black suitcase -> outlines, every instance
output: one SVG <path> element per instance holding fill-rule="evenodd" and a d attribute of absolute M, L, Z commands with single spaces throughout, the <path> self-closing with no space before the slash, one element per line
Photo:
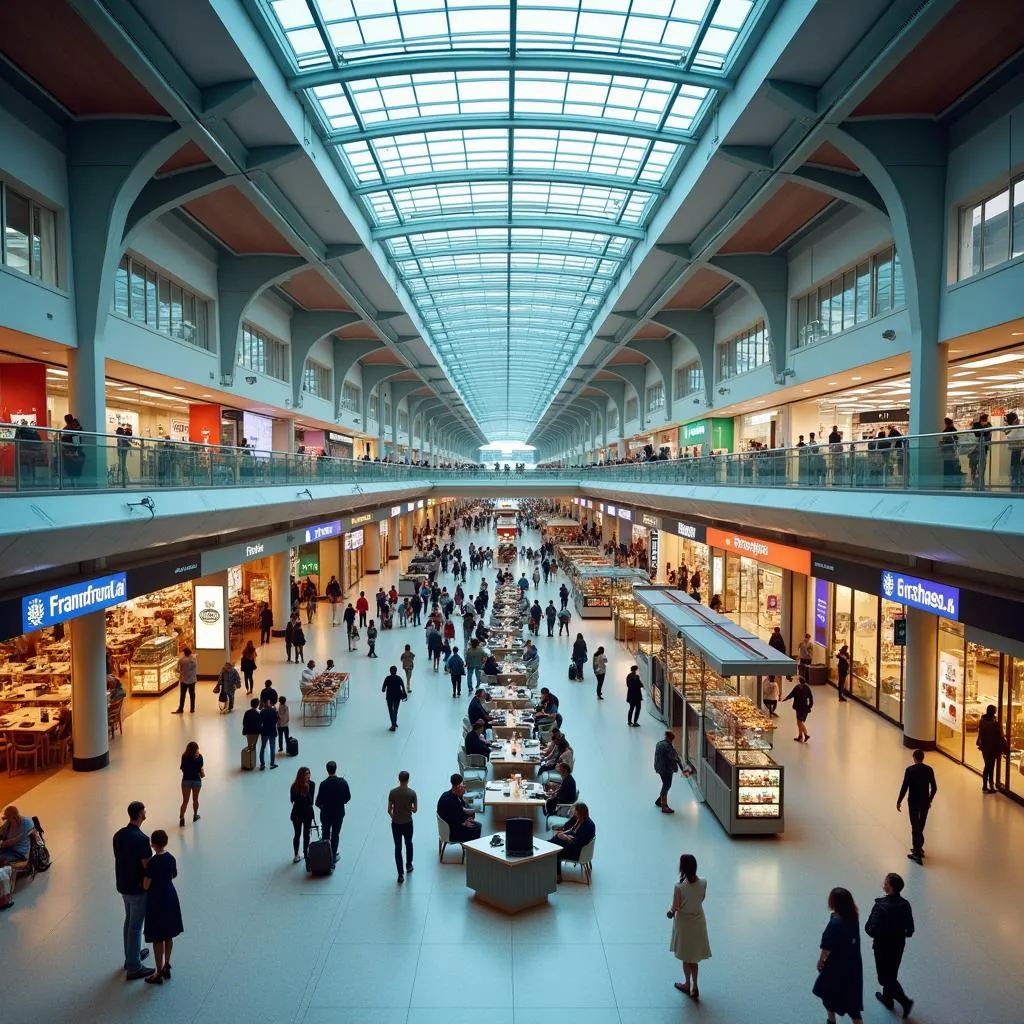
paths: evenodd
<path fill-rule="evenodd" d="M 286 746 L 287 748 L 287 755 L 290 757 L 296 757 L 299 753 L 299 743 L 296 737 L 288 737 Z"/>
<path fill-rule="evenodd" d="M 310 843 L 306 852 L 306 871 L 315 876 L 325 876 L 332 874 L 334 865 L 331 845 L 328 840 L 318 838 Z M 314 823 L 311 828 L 316 834 L 321 835 L 318 826 Z"/>

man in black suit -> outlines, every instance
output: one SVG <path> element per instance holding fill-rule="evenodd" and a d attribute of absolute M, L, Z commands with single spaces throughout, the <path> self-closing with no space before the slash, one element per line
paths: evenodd
<path fill-rule="evenodd" d="M 924 857 L 924 829 L 932 801 L 937 791 L 937 783 L 933 769 L 924 763 L 924 750 L 918 749 L 913 752 L 914 763 L 906 768 L 897 803 L 897 810 L 901 812 L 903 799 L 907 797 L 912 836 L 912 848 L 907 857 L 921 865 Z"/>
<path fill-rule="evenodd" d="M 547 788 L 548 796 L 545 805 L 546 814 L 553 814 L 559 805 L 568 804 L 573 804 L 577 801 L 578 791 L 577 786 L 569 765 L 564 762 L 559 762 L 556 767 L 561 777 L 560 781 L 556 783 L 549 783 Z"/>
<path fill-rule="evenodd" d="M 320 812 L 320 820 L 323 837 L 331 842 L 334 863 L 338 863 L 340 834 L 345 812 L 345 806 L 351 798 L 350 787 L 344 777 L 337 776 L 337 764 L 333 760 L 326 763 L 327 778 L 319 785 L 315 803 Z"/>
<path fill-rule="evenodd" d="M 489 759 L 491 749 L 484 737 L 485 722 L 479 719 L 473 724 L 473 728 L 467 733 L 464 746 L 467 754 L 477 754 Z"/>
<path fill-rule="evenodd" d="M 478 721 L 482 721 L 487 725 L 490 721 L 490 717 L 488 712 L 483 705 L 483 699 L 487 696 L 487 691 L 483 688 L 477 688 L 470 702 L 467 713 L 470 723 L 474 724 Z"/>
<path fill-rule="evenodd" d="M 407 698 L 407 694 L 404 682 L 397 672 L 397 666 L 391 665 L 388 674 L 382 685 L 382 690 L 385 694 L 390 721 L 389 731 L 395 731 L 397 727 L 399 704 Z"/>
<path fill-rule="evenodd" d="M 479 838 L 481 834 L 481 825 L 476 821 L 473 813 L 467 810 L 463 803 L 465 788 L 462 776 L 458 772 L 450 776 L 451 789 L 442 794 L 437 803 L 437 815 L 448 824 L 452 842 L 465 842 Z"/>

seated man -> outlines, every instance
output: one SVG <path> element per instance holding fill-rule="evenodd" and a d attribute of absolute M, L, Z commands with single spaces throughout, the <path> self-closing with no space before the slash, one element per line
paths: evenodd
<path fill-rule="evenodd" d="M 467 733 L 464 746 L 466 754 L 475 754 L 482 755 L 485 759 L 489 757 L 491 749 L 484 736 L 485 726 L 485 722 L 479 719 L 473 723 L 472 729 Z"/>
<path fill-rule="evenodd" d="M 481 826 L 475 819 L 475 815 L 464 806 L 463 799 L 465 788 L 462 775 L 455 773 L 450 776 L 451 789 L 442 794 L 437 803 L 437 815 L 448 824 L 452 842 L 464 842 L 479 838 L 481 834 Z"/>
<path fill-rule="evenodd" d="M 562 861 L 567 859 L 571 861 L 577 860 L 584 847 L 596 837 L 596 827 L 589 815 L 589 809 L 585 803 L 579 802 L 575 805 L 573 816 L 564 828 L 555 830 L 549 841 L 561 847 L 557 855 L 558 868 L 557 881 L 562 882 L 561 865 Z"/>
<path fill-rule="evenodd" d="M 482 672 L 485 684 L 489 686 L 497 685 L 498 680 L 499 666 L 497 661 L 493 654 L 488 654 L 482 665 Z"/>
<path fill-rule="evenodd" d="M 561 778 L 559 782 L 549 782 L 545 788 L 548 798 L 545 804 L 545 810 L 547 814 L 553 814 L 559 805 L 576 803 L 578 794 L 577 785 L 571 773 L 571 766 L 561 759 L 557 765 L 557 769 Z"/>
<path fill-rule="evenodd" d="M 308 692 L 312 685 L 313 680 L 316 674 L 315 669 L 316 665 L 314 660 L 309 660 L 306 666 L 302 671 L 300 678 L 300 692 L 304 695 Z"/>
<path fill-rule="evenodd" d="M 531 640 L 527 640 L 523 652 L 523 661 L 528 673 L 532 674 L 539 670 L 539 655 L 537 649 Z"/>
<path fill-rule="evenodd" d="M 484 704 L 484 699 L 487 695 L 487 691 L 481 687 L 476 690 L 473 697 L 470 702 L 467 713 L 470 723 L 475 723 L 480 720 L 489 723 L 490 719 L 489 713 Z"/>
<path fill-rule="evenodd" d="M 3 810 L 0 826 L 0 867 L 26 860 L 31 846 L 31 835 L 34 825 L 31 816 L 22 816 L 15 805 L 9 805 Z"/>

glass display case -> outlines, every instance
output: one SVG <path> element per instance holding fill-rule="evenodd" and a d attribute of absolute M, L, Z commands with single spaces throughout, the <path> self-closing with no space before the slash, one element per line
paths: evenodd
<path fill-rule="evenodd" d="M 155 636 L 139 644 L 134 651 L 130 665 L 131 694 L 136 695 L 156 695 L 163 694 L 177 683 L 178 642 L 176 636 Z"/>
<path fill-rule="evenodd" d="M 580 565 L 573 563 L 567 568 L 574 591 L 574 601 L 577 614 L 584 618 L 612 618 L 614 610 L 625 602 L 632 602 L 633 586 L 649 584 L 649 576 L 641 570 L 615 567 L 610 565 Z"/>

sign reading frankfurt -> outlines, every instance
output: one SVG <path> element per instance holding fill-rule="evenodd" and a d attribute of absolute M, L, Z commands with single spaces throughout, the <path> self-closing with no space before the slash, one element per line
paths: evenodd
<path fill-rule="evenodd" d="M 886 570 L 881 573 L 881 590 L 884 597 L 889 600 L 934 613 L 939 616 L 956 621 L 959 615 L 959 589 L 939 583 L 905 575 L 898 572 Z"/>
<path fill-rule="evenodd" d="M 29 632 L 90 613 L 123 602 L 127 596 L 126 573 L 122 572 L 104 577 L 81 582 L 22 598 L 22 622 L 24 631 Z"/>

